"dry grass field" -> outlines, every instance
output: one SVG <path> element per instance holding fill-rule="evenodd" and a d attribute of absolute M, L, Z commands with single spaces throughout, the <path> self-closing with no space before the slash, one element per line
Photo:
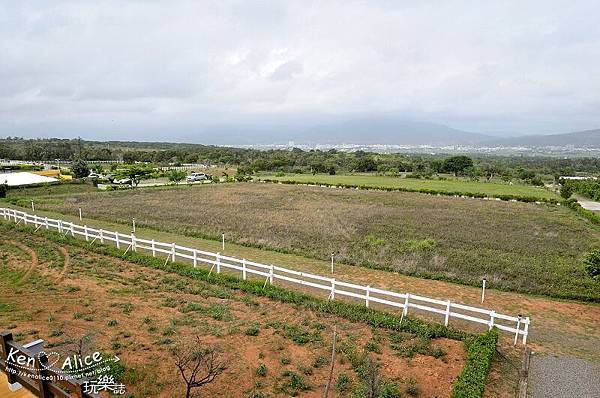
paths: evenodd
<path fill-rule="evenodd" d="M 178 343 L 192 336 L 198 336 L 204 345 L 218 348 L 227 365 L 225 372 L 202 391 L 205 396 L 265 397 L 293 396 L 321 397 L 329 372 L 332 329 L 336 325 L 338 337 L 332 397 L 364 396 L 364 381 L 360 376 L 366 355 L 381 364 L 382 387 L 403 396 L 448 397 L 452 385 L 465 364 L 464 342 L 444 338 L 432 339 L 370 327 L 365 324 L 252 295 L 160 270 L 149 268 L 110 256 L 97 254 L 82 248 L 14 230 L 2 229 L 0 234 L 0 329 L 11 331 L 18 341 L 25 342 L 40 338 L 46 339 L 46 346 L 63 354 L 70 352 L 74 344 L 85 337 L 87 348 L 119 355 L 122 365 L 115 371 L 128 388 L 127 394 L 135 397 L 158 396 L 165 397 L 182 396 L 183 388 L 171 352 Z M 497 375 L 501 368 L 491 375 L 494 381 L 485 396 L 508 396 L 507 380 Z"/>
<path fill-rule="evenodd" d="M 344 190 L 339 189 L 254 183 L 193 187 L 183 187 L 111 192 L 89 192 L 79 193 L 64 189 L 58 194 L 47 188 L 12 192 L 14 202 L 26 207 L 30 198 L 35 198 L 36 208 L 74 215 L 81 206 L 86 217 L 128 223 L 135 216 L 138 225 L 186 235 L 219 239 L 223 230 L 228 241 L 327 260 L 333 250 L 338 262 L 386 269 L 412 275 L 477 284 L 485 276 L 494 288 L 566 298 L 599 301 L 600 294 L 595 283 L 582 270 L 582 258 L 591 249 L 600 246 L 599 233 L 568 210 L 558 206 L 436 196 L 411 193 Z"/>

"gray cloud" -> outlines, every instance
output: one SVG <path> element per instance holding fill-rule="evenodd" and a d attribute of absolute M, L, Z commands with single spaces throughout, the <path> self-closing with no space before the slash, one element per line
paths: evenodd
<path fill-rule="evenodd" d="M 472 131 L 545 133 L 600 127 L 600 26 L 597 22 L 600 6 L 597 1 L 515 1 L 493 2 L 454 1 L 203 1 L 111 1 L 32 1 L 4 2 L 0 7 L 0 134 L 74 135 L 127 134 L 126 138 L 161 138 L 158 132 L 169 131 L 169 138 L 185 137 L 207 125 L 279 123 L 361 114 L 384 114 L 440 123 Z"/>

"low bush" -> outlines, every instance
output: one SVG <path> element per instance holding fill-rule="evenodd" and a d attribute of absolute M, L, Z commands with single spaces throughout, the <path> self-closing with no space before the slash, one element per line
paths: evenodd
<path fill-rule="evenodd" d="M 483 396 L 485 381 L 487 377 L 496 348 L 498 337 L 498 332 L 496 328 L 493 329 L 482 335 L 465 340 L 467 351 L 467 357 L 465 365 L 462 371 L 454 385 L 451 396 L 453 398 L 479 398 Z"/>
<path fill-rule="evenodd" d="M 261 363 L 257 368 L 255 373 L 256 373 L 257 376 L 264 377 L 267 375 L 267 366 L 263 363 Z"/>

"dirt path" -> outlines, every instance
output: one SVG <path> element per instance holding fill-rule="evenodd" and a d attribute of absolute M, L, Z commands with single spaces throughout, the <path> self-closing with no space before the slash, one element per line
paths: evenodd
<path fill-rule="evenodd" d="M 58 245 L 58 249 L 61 253 L 63 257 L 64 261 L 63 269 L 60 274 L 58 278 L 58 280 L 64 280 L 66 274 L 69 268 L 70 260 L 69 254 L 67 250 L 63 247 Z"/>
<path fill-rule="evenodd" d="M 486 292 L 485 304 L 480 303 L 480 288 L 439 281 L 416 278 L 389 272 L 341 264 L 335 264 L 335 275 L 338 279 L 401 292 L 407 292 L 495 310 L 501 313 L 512 315 L 522 314 L 531 318 L 530 340 L 535 352 L 572 356 L 600 361 L 600 304 L 592 304 L 546 298 L 493 290 L 493 283 Z M 293 269 L 324 275 L 330 275 L 330 262 L 322 261 L 293 255 L 258 249 L 227 243 L 226 250 L 222 250 L 220 242 L 172 234 L 138 227 L 136 235 L 140 238 L 159 240 L 165 242 L 174 242 L 183 245 L 248 259 L 267 264 L 274 264 Z M 84 221 L 88 226 L 126 233 L 130 232 L 129 226 L 88 219 Z M 38 212 L 38 215 L 45 215 L 79 223 L 78 218 L 51 212 Z M 508 342 L 511 336 L 503 334 Z M 482 325 L 481 332 L 485 329 Z"/>
<path fill-rule="evenodd" d="M 20 284 L 25 283 L 35 268 L 38 266 L 39 262 L 37 254 L 34 250 L 27 246 L 21 243 L 12 240 L 7 242 L 17 247 L 30 255 L 31 259 L 30 265 L 23 277 L 16 283 Z"/>

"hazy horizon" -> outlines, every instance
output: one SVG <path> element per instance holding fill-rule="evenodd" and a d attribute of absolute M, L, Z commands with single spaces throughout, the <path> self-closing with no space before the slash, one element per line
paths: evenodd
<path fill-rule="evenodd" d="M 555 134 L 600 128 L 600 46 L 599 3 L 590 0 L 574 3 L 564 1 L 481 3 L 463 1 L 431 2 L 308 2 L 304 1 L 272 2 L 221 1 L 215 2 L 120 2 L 24 1 L 0 5 L 0 49 L 4 57 L 0 65 L 0 136 L 45 137 L 81 137 L 86 139 L 197 142 L 217 142 L 227 129 L 235 130 L 250 142 L 266 130 L 286 141 L 285 132 L 360 120 L 394 120 L 446 126 L 456 130 L 502 137 L 535 134 Z"/>

